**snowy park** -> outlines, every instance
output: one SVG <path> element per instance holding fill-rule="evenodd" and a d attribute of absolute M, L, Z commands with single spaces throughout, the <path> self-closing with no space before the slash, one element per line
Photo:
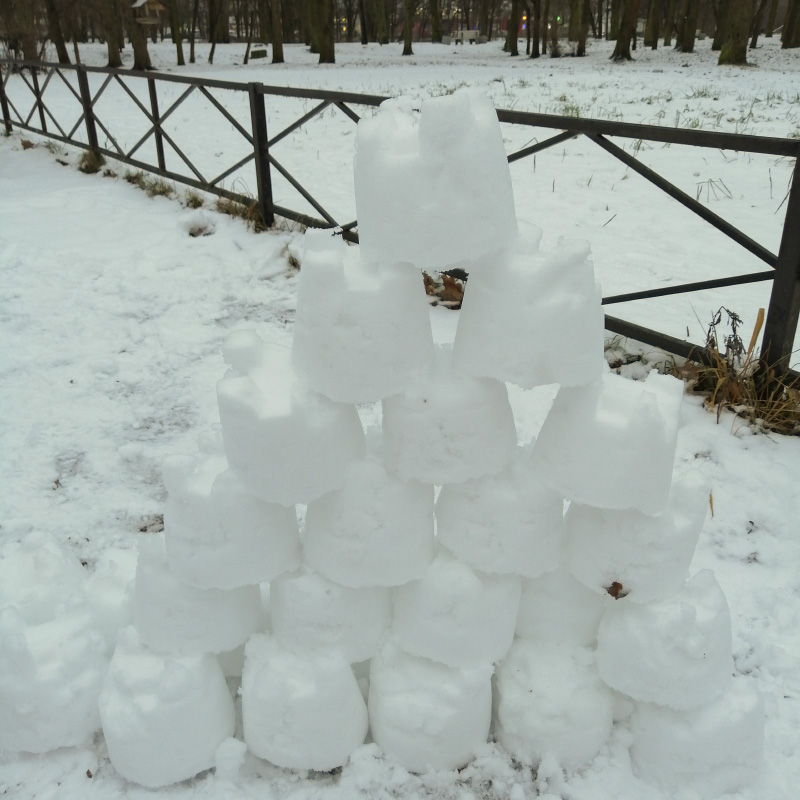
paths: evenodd
<path fill-rule="evenodd" d="M 237 46 L 219 48 L 215 65 L 193 64 L 182 75 L 384 94 L 393 98 L 346 128 L 333 109 L 284 142 L 283 156 L 344 215 L 359 219 L 360 245 L 285 221 L 263 234 L 217 210 L 212 196 L 193 209 L 183 188 L 150 198 L 111 160 L 94 176 L 77 171 L 81 152 L 22 131 L 0 139 L 0 292 L 2 479 L 0 510 L 0 793 L 21 798 L 487 798 L 566 800 L 776 800 L 792 796 L 800 776 L 795 734 L 800 723 L 800 547 L 794 529 L 800 506 L 800 444 L 687 394 L 669 355 L 604 332 L 602 295 L 751 271 L 754 260 L 587 142 L 570 142 L 509 167 L 505 155 L 526 143 L 500 126 L 493 107 L 799 138 L 798 56 L 768 41 L 751 55 L 752 68 L 718 68 L 711 52 L 644 51 L 629 65 L 610 64 L 608 43 L 590 43 L 587 58 L 509 59 L 496 42 L 467 47 L 419 44 L 411 61 L 397 47 L 342 45 L 337 66 L 320 67 L 302 47 L 288 47 L 285 65 L 242 65 Z M 628 149 L 776 252 L 792 159 L 627 142 Z M 703 341 L 709 321 L 722 305 L 741 316 L 747 338 L 769 297 L 768 283 L 616 305 L 613 313 L 681 338 Z M 456 266 L 469 271 L 460 311 L 431 303 L 420 273 Z M 186 109 L 181 120 L 211 170 L 233 132 L 218 116 L 210 129 Z M 131 142 L 138 140 L 136 110 L 110 98 L 106 113 L 131 114 Z M 154 62 L 174 71 L 164 44 L 153 48 Z M 275 203 L 290 202 L 291 185 L 275 182 Z M 267 106 L 269 126 L 279 131 L 284 111 Z M 12 76 L 5 91 L 19 103 L 25 89 Z M 233 178 L 239 191 L 254 181 L 245 171 Z"/>

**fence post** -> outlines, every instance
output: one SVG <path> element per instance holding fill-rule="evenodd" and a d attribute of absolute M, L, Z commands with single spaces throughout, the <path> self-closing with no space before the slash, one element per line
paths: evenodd
<path fill-rule="evenodd" d="M 258 197 L 258 207 L 266 225 L 270 227 L 274 224 L 274 215 L 269 156 L 265 104 L 262 83 L 248 83 L 248 92 L 250 103 L 251 118 Z"/>
<path fill-rule="evenodd" d="M 151 106 L 151 110 L 154 122 L 154 133 L 159 170 L 165 171 L 166 169 L 163 142 L 163 138 L 161 132 L 157 93 L 155 79 L 147 77 Z"/>
<path fill-rule="evenodd" d="M 789 369 L 800 312 L 800 155 L 795 161 L 779 253 L 762 342 L 761 359 L 763 367 L 774 369 L 777 376 L 781 376 Z"/>
<path fill-rule="evenodd" d="M 47 133 L 46 121 L 41 99 L 41 93 L 39 84 L 37 67 L 32 65 L 30 68 L 31 70 L 32 81 L 34 86 L 34 92 L 36 103 L 39 113 L 41 128 L 44 133 Z"/>
<path fill-rule="evenodd" d="M 96 128 L 95 119 L 93 111 L 93 102 L 89 85 L 86 69 L 84 65 L 77 65 L 76 69 L 79 88 L 84 114 L 85 125 L 87 134 L 87 138 L 90 149 L 95 155 L 99 155 L 99 147 Z"/>
<path fill-rule="evenodd" d="M 12 132 L 12 126 L 10 116 L 10 112 L 5 92 L 5 87 L 3 77 L 3 65 L 0 63 L 0 109 L 2 113 L 6 136 L 10 136 Z M 11 69 L 9 65 L 9 73 Z"/>

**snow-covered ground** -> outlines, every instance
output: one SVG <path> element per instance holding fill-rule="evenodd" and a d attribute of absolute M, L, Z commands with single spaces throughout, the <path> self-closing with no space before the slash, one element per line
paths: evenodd
<path fill-rule="evenodd" d="M 295 307 L 297 272 L 289 259 L 301 251 L 301 234 L 288 230 L 259 235 L 208 208 L 190 211 L 175 200 L 149 197 L 120 179 L 81 175 L 75 168 L 79 153 L 53 153 L 41 146 L 24 151 L 17 135 L 0 139 L 0 409 L 1 472 L 0 547 L 36 530 L 57 536 L 91 569 L 108 547 L 134 548 L 138 537 L 159 528 L 165 497 L 159 468 L 164 455 L 194 451 L 196 438 L 217 420 L 215 385 L 224 370 L 221 345 L 230 330 L 254 327 L 266 341 L 289 344 Z M 606 43 L 592 44 L 587 59 L 508 59 L 496 44 L 461 47 L 415 45 L 416 56 L 402 60 L 399 46 L 340 46 L 335 67 L 318 67 L 302 47 L 287 47 L 287 64 L 237 66 L 244 47 L 218 48 L 217 65 L 187 67 L 185 73 L 234 80 L 423 96 L 441 94 L 465 84 L 482 87 L 500 107 L 795 137 L 800 126 L 799 57 L 764 39 L 751 68 L 718 68 L 706 41 L 695 55 L 640 50 L 633 64 L 611 65 Z M 765 766 L 760 782 L 736 796 L 744 800 L 776 800 L 792 796 L 800 776 L 796 739 L 800 718 L 800 549 L 793 527 L 800 511 L 800 440 L 754 434 L 743 422 L 724 414 L 719 424 L 694 397 L 682 406 L 677 463 L 698 465 L 713 486 L 714 516 L 707 519 L 692 569 L 713 568 L 732 608 L 736 671 L 752 676 L 764 694 L 767 714 Z M 563 236 L 589 239 L 604 294 L 761 269 L 758 263 L 585 141 L 574 142 L 512 166 L 517 215 L 544 228 L 543 247 Z M 516 798 L 536 795 L 576 799 L 665 800 L 673 796 L 633 777 L 623 725 L 591 766 L 565 777 L 544 769 L 532 776 L 491 743 L 461 772 L 413 776 L 384 760 L 372 744 L 360 748 L 339 776 L 284 772 L 250 757 L 235 784 L 211 773 L 158 793 L 177 797 L 381 797 Z M 638 154 L 775 251 L 779 241 L 784 197 L 792 165 L 789 160 L 660 146 Z M 144 797 L 153 793 L 126 783 L 112 770 L 100 736 L 91 747 L 59 750 L 42 756 L 0 756 L 0 792 L 19 798 Z M 344 222 L 354 217 L 352 178 L 353 125 L 328 111 L 275 154 L 328 196 Z M 743 317 L 747 334 L 767 296 L 766 284 L 614 308 L 612 313 L 699 341 L 712 312 L 724 304 Z M 187 104 L 176 116 L 210 172 L 244 154 L 226 147 L 238 136 L 217 113 L 195 121 Z M 536 436 L 553 392 L 515 390 L 511 397 L 521 441 Z M 134 144 L 144 120 L 123 94 L 109 95 L 105 112 Z M 451 339 L 458 313 L 433 309 L 437 338 Z M 303 104 L 284 110 L 269 106 L 269 130 L 278 131 Z M 172 54 L 166 44 L 151 49 L 157 64 L 170 65 Z M 525 131 L 508 133 L 508 151 L 531 138 Z M 13 100 L 28 91 L 12 78 L 8 91 Z M 87 61 L 102 64 L 102 50 L 86 47 Z M 288 188 L 276 186 L 276 202 L 284 202 Z M 211 235 L 189 236 L 199 226 Z"/>

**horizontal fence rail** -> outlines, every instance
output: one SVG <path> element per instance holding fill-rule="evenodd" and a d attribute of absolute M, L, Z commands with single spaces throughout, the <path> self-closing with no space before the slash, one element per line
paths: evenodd
<path fill-rule="evenodd" d="M 0 59 L 0 106 L 5 130 L 9 135 L 15 128 L 39 134 L 94 152 L 185 185 L 242 203 L 256 205 L 267 226 L 273 224 L 276 215 L 309 227 L 336 229 L 349 241 L 358 242 L 357 220 L 343 221 L 323 204 L 275 155 L 272 148 L 329 109 L 335 109 L 355 125 L 361 118 L 352 106 L 375 108 L 389 98 L 383 96 L 196 78 L 159 73 Z M 557 134 L 507 155 L 510 164 L 582 135 L 768 266 L 769 270 L 604 297 L 604 305 L 773 280 L 761 351 L 763 360 L 780 373 L 788 371 L 800 309 L 800 140 L 686 129 L 497 109 L 501 124 L 557 130 Z M 776 156 L 795 159 L 779 250 L 776 254 L 715 213 L 607 137 Z M 192 95 L 199 95 L 236 131 L 247 153 L 211 177 L 188 156 L 164 125 Z M 99 113 L 98 104 L 111 83 L 120 87 L 142 114 L 147 128 L 133 146 L 126 149 L 112 133 L 113 124 Z M 684 357 L 703 359 L 705 347 L 606 314 L 606 329 Z M 266 99 L 285 98 L 318 102 L 278 133 L 267 132 Z M 44 99 L 49 86 L 64 82 L 81 112 L 72 126 L 61 124 Z M 278 174 L 313 208 L 318 217 L 274 203 L 272 175 Z M 257 190 L 255 198 L 224 188 L 224 181 L 252 162 Z M 21 108 L 9 98 L 7 88 L 13 74 L 27 87 L 33 100 L 30 108 Z M 240 96 L 250 110 L 247 124 L 231 113 L 228 99 Z M 158 87 L 174 83 L 181 93 L 170 104 L 160 107 Z M 155 162 L 144 160 L 143 147 L 151 142 L 155 149 Z M 89 75 L 102 82 L 92 91 Z M 171 161 L 179 165 L 167 167 L 167 144 Z M 103 133 L 105 144 L 101 146 L 97 131 Z"/>

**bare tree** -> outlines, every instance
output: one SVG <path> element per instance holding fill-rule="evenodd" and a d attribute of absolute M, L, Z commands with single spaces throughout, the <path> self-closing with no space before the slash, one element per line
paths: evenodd
<path fill-rule="evenodd" d="M 66 64 L 70 63 L 61 21 L 61 14 L 55 0 L 44 0 L 48 32 L 48 36 L 55 46 L 59 63 Z"/>
<path fill-rule="evenodd" d="M 678 17 L 678 22 L 676 30 L 676 38 L 675 49 L 681 52 L 688 53 L 693 52 L 695 43 L 697 22 L 700 4 L 699 0 L 682 0 Z"/>
<path fill-rule="evenodd" d="M 508 22 L 506 41 L 504 49 L 512 56 L 518 56 L 518 37 L 521 14 L 521 4 L 520 0 L 512 0 L 511 13 Z"/>
<path fill-rule="evenodd" d="M 785 49 L 800 47 L 800 0 L 789 0 L 782 33 L 782 48 Z"/>
<path fill-rule="evenodd" d="M 632 60 L 631 51 L 631 41 L 635 32 L 639 0 L 623 0 L 619 32 L 611 59 L 615 61 L 628 60 Z"/>
<path fill-rule="evenodd" d="M 585 56 L 586 50 L 586 42 L 588 34 L 591 13 L 590 0 L 581 0 L 580 15 L 580 25 L 578 29 L 577 50 L 576 55 L 580 57 Z"/>
<path fill-rule="evenodd" d="M 402 55 L 405 56 L 413 55 L 412 42 L 415 4 L 415 0 L 404 0 L 404 14 L 403 37 L 404 45 Z"/>
<path fill-rule="evenodd" d="M 314 0 L 310 4 L 312 17 L 311 21 L 316 30 L 319 54 L 319 63 L 335 63 L 334 38 L 334 0 Z"/>
<path fill-rule="evenodd" d="M 718 64 L 746 64 L 747 44 L 753 13 L 754 0 L 728 0 L 724 36 L 719 58 Z"/>

